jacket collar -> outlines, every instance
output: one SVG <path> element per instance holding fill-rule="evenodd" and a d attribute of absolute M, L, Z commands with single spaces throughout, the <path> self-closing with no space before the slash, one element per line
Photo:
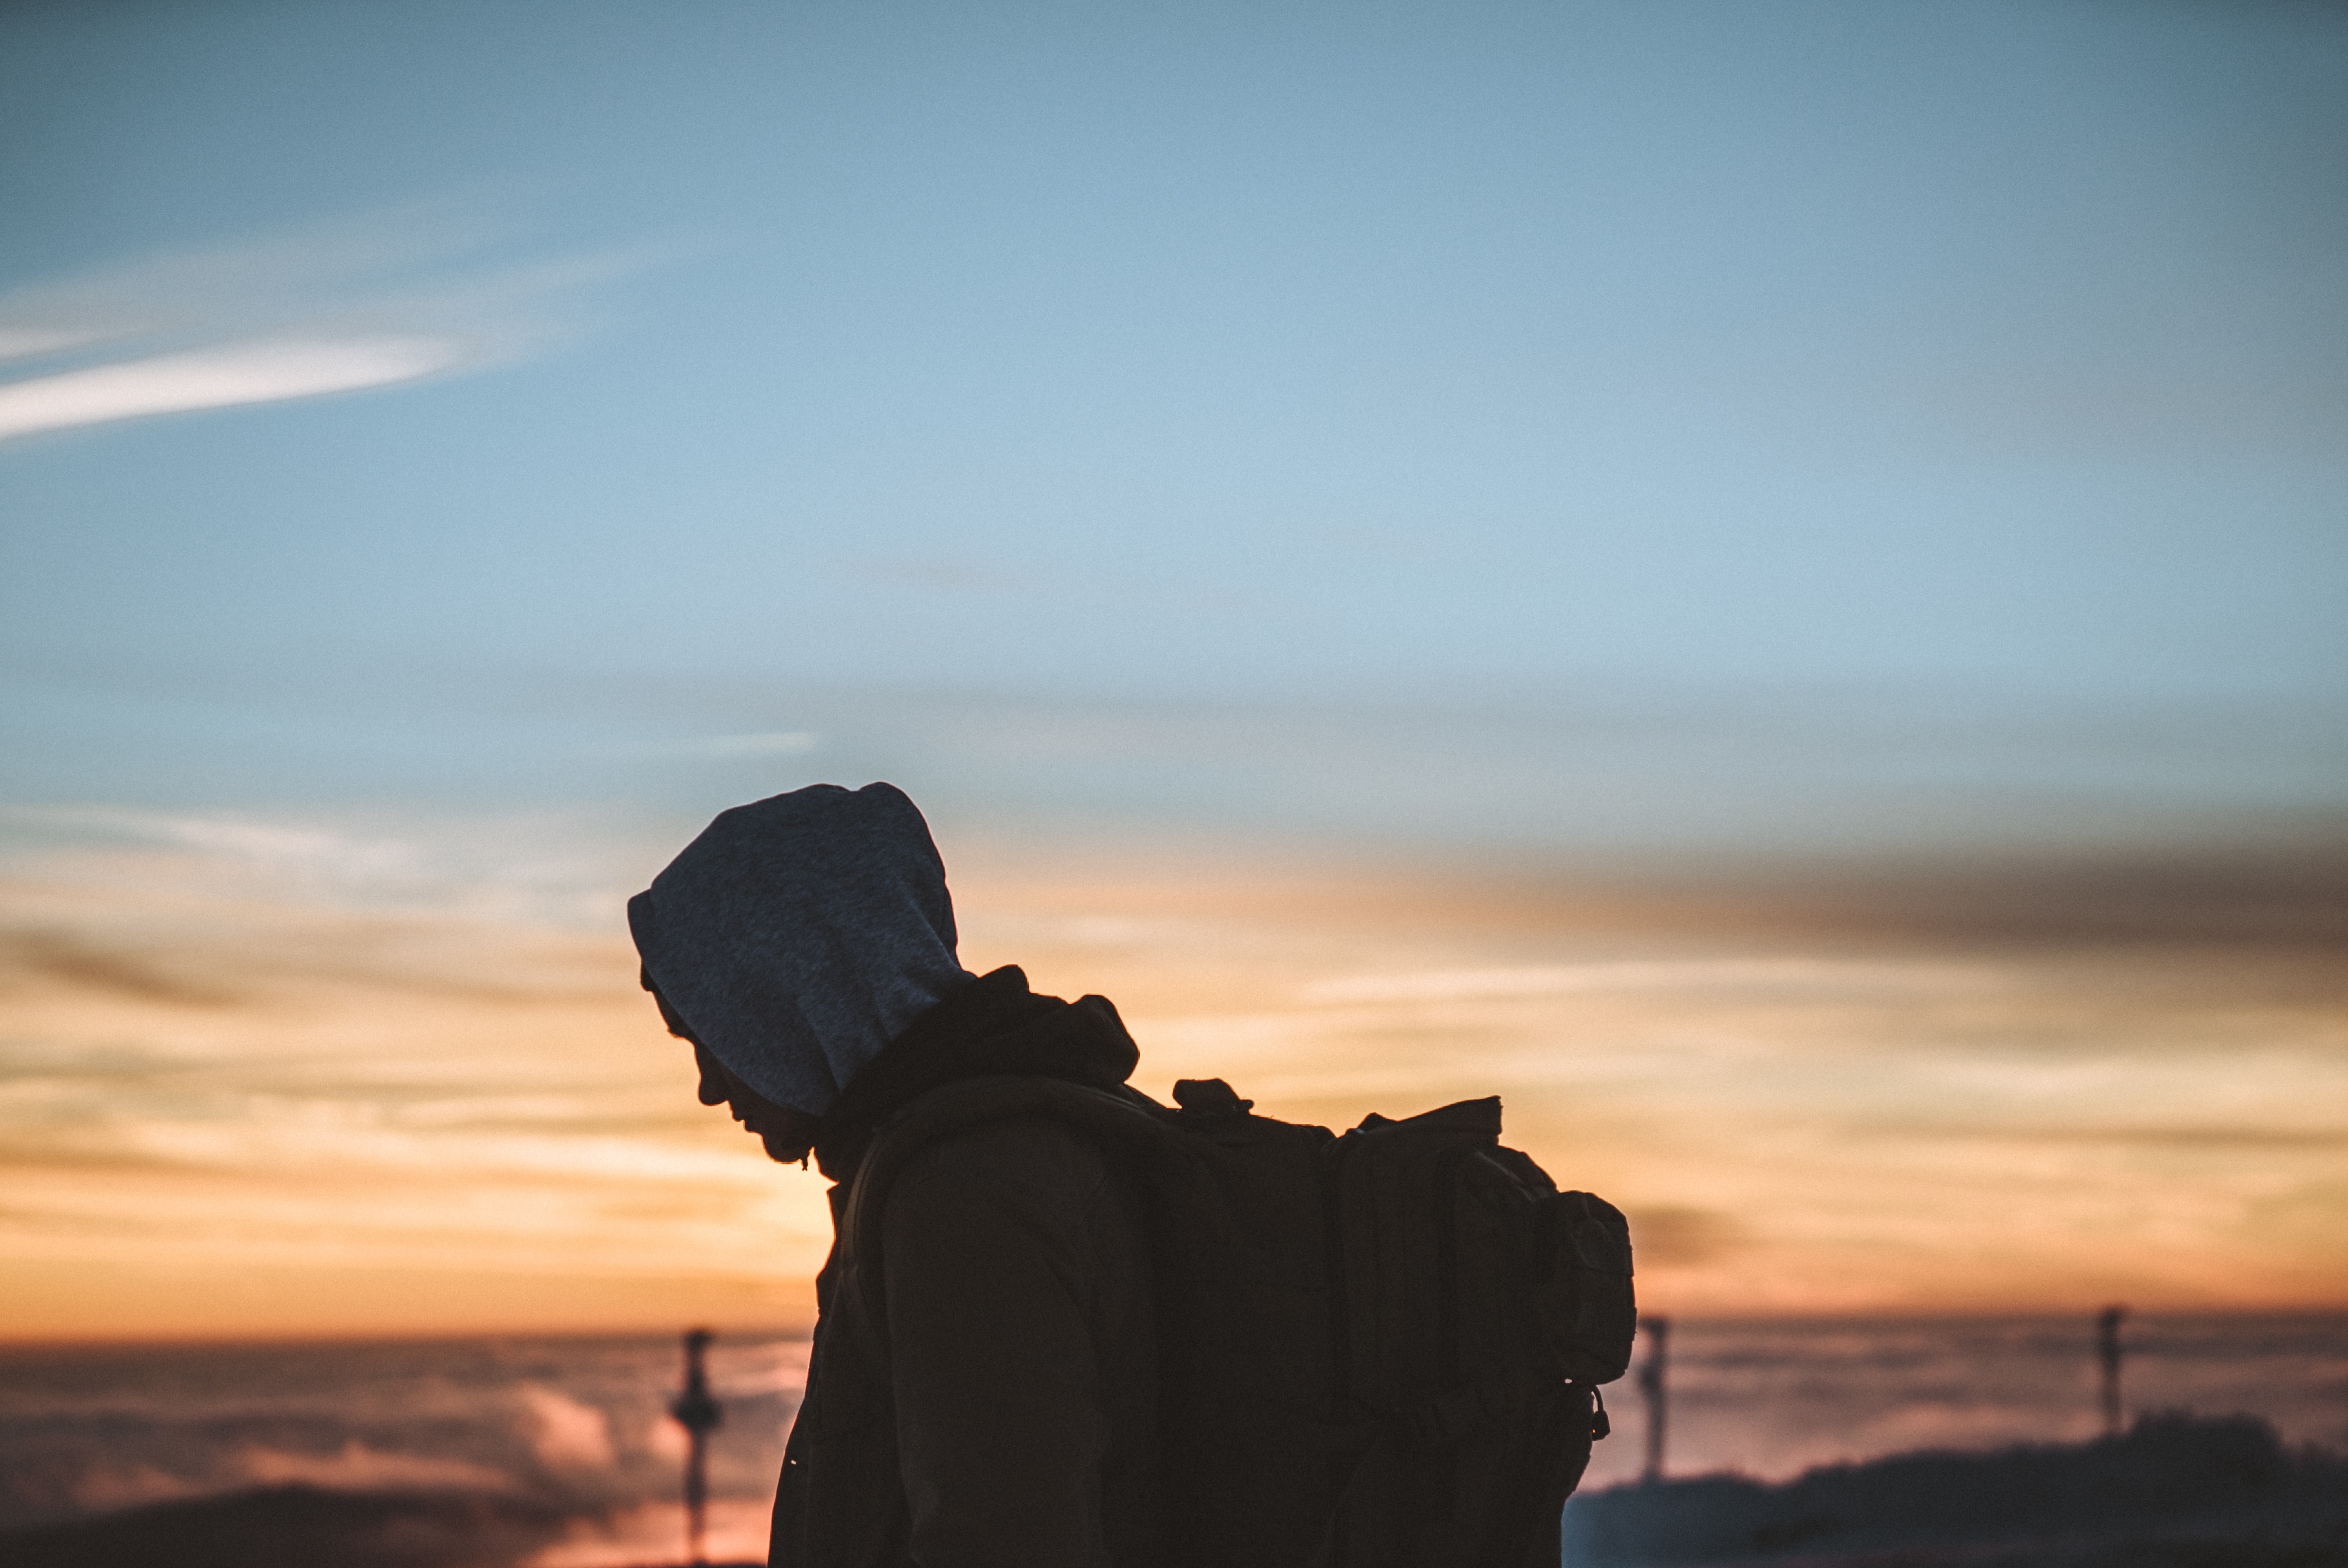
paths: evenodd
<path fill-rule="evenodd" d="M 1004 1074 L 1047 1076 L 1112 1090 L 1124 1083 L 1138 1064 L 1138 1050 L 1107 999 L 1088 995 L 1073 1002 L 1032 992 L 1020 968 L 1008 965 L 958 988 L 920 1015 L 849 1081 L 822 1120 L 813 1152 L 822 1173 L 839 1183 L 850 1178 L 879 1128 L 897 1112 L 931 1090 L 962 1078 Z"/>

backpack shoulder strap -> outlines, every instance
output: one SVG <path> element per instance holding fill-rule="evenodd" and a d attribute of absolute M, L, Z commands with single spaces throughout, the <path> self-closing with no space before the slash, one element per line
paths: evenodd
<path fill-rule="evenodd" d="M 1115 1143 L 1154 1146 L 1168 1134 L 1145 1099 L 1044 1076 L 1000 1075 L 958 1080 L 919 1096 L 880 1126 L 853 1174 L 839 1218 L 839 1286 L 877 1324 L 882 1312 L 880 1228 L 894 1183 L 912 1159 L 938 1142 L 972 1127 L 1036 1113 L 1100 1133 Z"/>

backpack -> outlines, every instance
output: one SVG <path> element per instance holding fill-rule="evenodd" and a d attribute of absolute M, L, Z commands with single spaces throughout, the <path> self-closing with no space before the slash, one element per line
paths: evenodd
<path fill-rule="evenodd" d="M 1609 1423 L 1597 1389 L 1625 1372 L 1635 1325 L 1628 1225 L 1617 1209 L 1587 1193 L 1561 1192 L 1529 1157 L 1499 1145 L 1499 1099 L 1467 1101 L 1397 1122 L 1374 1114 L 1345 1134 L 1262 1117 L 1220 1079 L 1179 1082 L 1176 1108 L 1041 1076 L 960 1080 L 922 1096 L 883 1126 L 859 1168 L 840 1225 L 865 1258 L 877 1258 L 889 1184 L 912 1153 L 953 1131 L 1001 1117 L 1046 1114 L 1088 1130 L 1132 1175 L 1149 1221 L 1159 1296 L 1163 1481 L 1170 1564 L 1199 1568 L 1550 1568 L 1560 1560 L 1560 1513 Z"/>

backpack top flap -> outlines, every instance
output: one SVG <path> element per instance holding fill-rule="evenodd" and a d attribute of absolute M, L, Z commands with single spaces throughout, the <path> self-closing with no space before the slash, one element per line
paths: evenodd
<path fill-rule="evenodd" d="M 1500 1125 L 1500 1101 L 1493 1097 L 1446 1106 L 1398 1122 L 1374 1113 L 1336 1143 L 1327 1153 L 1332 1214 L 1332 1267 L 1343 1305 L 1334 1320 L 1343 1413 L 1351 1419 L 1385 1420 L 1458 1381 L 1456 1238 L 1448 1195 L 1461 1163 L 1472 1153 L 1497 1146 Z"/>

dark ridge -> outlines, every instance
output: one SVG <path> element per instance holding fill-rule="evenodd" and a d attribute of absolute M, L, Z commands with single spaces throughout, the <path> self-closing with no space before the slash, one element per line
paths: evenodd
<path fill-rule="evenodd" d="M 1575 1568 L 1663 1568 L 1666 1565 L 1765 1563 L 1792 1568 L 2348 1568 L 2348 1460 L 2318 1449 L 2290 1452 L 2263 1419 L 2164 1414 L 2143 1418 L 2125 1435 L 2080 1445 L 2024 1445 L 1987 1453 L 1922 1452 L 1817 1470 L 1777 1486 L 1728 1475 L 1629 1485 L 1577 1498 L 1566 1511 L 1564 1562 Z"/>
<path fill-rule="evenodd" d="M 94 1519 L 0 1532 L 0 1561 L 14 1568 L 508 1568 L 560 1538 L 572 1516 L 551 1504 L 509 1497 L 445 1494 L 352 1494 L 299 1485 L 151 1505 Z"/>

